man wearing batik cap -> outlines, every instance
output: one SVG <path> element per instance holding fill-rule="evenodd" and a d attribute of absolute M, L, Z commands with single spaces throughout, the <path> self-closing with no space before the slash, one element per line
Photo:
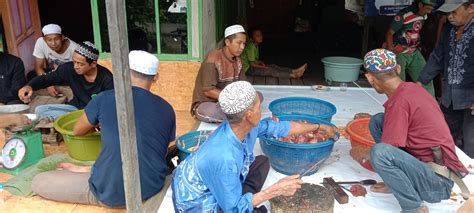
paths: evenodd
<path fill-rule="evenodd" d="M 110 71 L 97 63 L 99 55 L 98 49 L 90 42 L 86 41 L 79 44 L 76 48 L 73 55 L 73 61 L 65 63 L 59 66 L 56 71 L 45 75 L 35 77 L 25 86 L 19 90 L 18 95 L 22 101 L 26 103 L 30 102 L 34 91 L 48 87 L 52 85 L 66 85 L 71 88 L 74 96 L 72 100 L 66 104 L 53 104 L 37 106 L 34 112 L 43 117 L 50 117 L 54 119 L 67 112 L 84 108 L 94 95 L 106 90 L 113 89 L 113 77 Z"/>
<path fill-rule="evenodd" d="M 436 203 L 449 198 L 453 184 L 453 180 L 437 174 L 439 172 L 444 172 L 452 177 L 456 176 L 458 180 L 467 174 L 467 170 L 459 160 L 455 152 L 455 146 L 442 113 L 435 99 L 422 87 L 415 83 L 401 81 L 399 77 L 400 67 L 397 63 L 396 55 L 392 52 L 384 49 L 375 49 L 365 55 L 364 64 L 367 80 L 378 93 L 387 95 L 388 99 L 384 105 L 385 112 L 372 116 L 369 125 L 370 131 L 376 143 L 372 148 L 370 154 L 370 160 L 375 171 L 381 176 L 385 185 L 379 184 L 376 188 L 381 191 L 391 191 L 399 202 L 403 212 L 428 212 L 428 208 L 422 202 Z M 435 173 L 433 168 L 438 169 Z"/>
<path fill-rule="evenodd" d="M 72 61 L 72 57 L 77 44 L 73 41 L 63 35 L 62 31 L 60 26 L 55 24 L 47 24 L 42 29 L 43 37 L 38 38 L 35 45 L 33 52 L 33 56 L 35 57 L 35 73 L 32 73 L 27 76 L 35 76 L 31 74 L 36 74 L 36 76 L 40 76 L 50 72 L 56 70 L 58 66 L 64 63 Z M 51 96 L 55 97 L 62 93 L 70 94 L 70 89 L 59 87 L 51 86 L 47 88 L 47 93 Z M 44 95 L 47 95 L 45 90 Z"/>
<path fill-rule="evenodd" d="M 220 208 L 224 212 L 266 212 L 265 206 L 257 207 L 265 201 L 278 196 L 292 196 L 301 186 L 302 182 L 299 175 L 294 175 L 283 178 L 266 189 L 261 191 L 269 170 L 269 162 L 266 156 L 254 156 L 253 151 L 256 140 L 258 136 L 277 137 L 284 137 L 288 135 L 299 134 L 320 129 L 326 132 L 331 138 L 335 138 L 336 128 L 321 124 L 306 124 L 285 121 L 275 122 L 269 119 L 261 121 L 261 101 L 251 84 L 245 81 L 237 81 L 228 85 L 220 92 L 218 105 L 226 116 L 226 121 L 221 124 L 198 149 L 186 158 L 175 170 L 172 183 L 173 201 L 176 212 L 218 212 Z"/>
<path fill-rule="evenodd" d="M 240 56 L 245 48 L 246 36 L 244 28 L 240 25 L 232 25 L 225 29 L 224 47 L 216 49 L 210 52 L 207 57 L 202 63 L 200 69 L 196 78 L 191 109 L 191 114 L 201 121 L 207 122 L 218 123 L 222 122 L 226 116 L 218 106 L 217 101 L 220 91 L 227 85 L 235 81 L 245 80 L 245 73 Z"/>
<path fill-rule="evenodd" d="M 418 80 L 422 83 L 429 82 L 439 74 L 443 76 L 441 101 L 441 107 L 453 137 L 455 141 L 462 139 L 461 148 L 469 157 L 474 158 L 474 17 L 474 0 L 447 0 L 438 10 L 448 13 L 447 16 L 449 22 L 444 29 L 438 45 L 429 57 L 427 64 Z"/>
<path fill-rule="evenodd" d="M 122 168 L 115 95 L 114 90 L 110 90 L 102 93 L 93 98 L 85 108 L 84 112 L 75 125 L 73 132 L 77 135 L 84 135 L 93 130 L 96 125 L 101 124 L 101 136 L 102 146 L 100 154 L 93 166 L 81 166 L 69 163 L 61 163 L 58 167 L 64 169 L 39 174 L 32 180 L 32 190 L 39 195 L 47 199 L 65 202 L 98 205 L 103 205 L 116 208 L 125 206 L 125 197 Z M 145 200 L 160 192 L 165 183 L 165 177 L 167 170 L 167 163 L 165 159 L 169 143 L 175 139 L 175 113 L 170 104 L 160 97 L 150 92 L 151 85 L 158 79 L 158 70 L 159 60 L 153 55 L 143 51 L 130 51 L 129 57 L 133 98 L 137 148 L 140 178 L 141 194 L 142 199 Z M 166 182 L 170 183 L 170 177 L 167 177 Z"/>
<path fill-rule="evenodd" d="M 396 53 L 399 64 L 401 68 L 400 78 L 405 81 L 406 77 L 407 73 L 414 82 L 418 81 L 419 76 L 426 63 L 423 56 L 418 48 L 421 39 L 420 34 L 423 25 L 429 14 L 433 9 L 436 4 L 436 0 L 414 0 L 412 5 L 402 10 L 396 15 L 394 17 L 386 34 L 386 40 L 385 44 L 387 49 Z M 434 97 L 434 89 L 433 82 L 429 80 L 424 86 L 430 94 Z"/>

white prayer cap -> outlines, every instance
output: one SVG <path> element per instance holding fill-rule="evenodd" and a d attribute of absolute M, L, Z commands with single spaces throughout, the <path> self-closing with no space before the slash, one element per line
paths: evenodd
<path fill-rule="evenodd" d="M 62 34 L 62 31 L 60 26 L 56 24 L 47 24 L 49 25 L 45 25 L 42 29 L 43 35 L 45 36 L 51 34 Z"/>
<path fill-rule="evenodd" d="M 219 105 L 224 113 L 230 115 L 239 113 L 244 111 L 248 109 L 254 102 L 257 94 L 256 91 L 250 83 L 246 81 L 238 81 L 232 83 L 228 85 L 220 92 L 219 99 Z"/>
<path fill-rule="evenodd" d="M 224 37 L 226 38 L 231 35 L 242 32 L 243 33 L 245 33 L 245 31 L 243 27 L 244 26 L 238 25 L 234 25 L 227 27 L 225 30 Z"/>
<path fill-rule="evenodd" d="M 141 73 L 147 75 L 156 75 L 157 71 L 158 71 L 159 61 L 156 56 L 153 55 L 147 52 L 139 50 L 134 50 L 129 53 L 129 63 L 130 69 Z"/>

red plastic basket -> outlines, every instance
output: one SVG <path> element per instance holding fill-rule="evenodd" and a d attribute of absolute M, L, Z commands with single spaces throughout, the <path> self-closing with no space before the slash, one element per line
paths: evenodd
<path fill-rule="evenodd" d="M 368 147 L 366 148 L 371 148 L 375 143 L 375 142 L 372 136 L 368 127 L 370 119 L 371 118 L 359 118 L 349 122 L 346 128 L 347 134 L 349 135 L 351 144 L 352 147 L 361 146 Z M 367 169 L 371 171 L 375 171 L 374 170 L 369 160 L 364 163 L 361 163 L 362 166 Z"/>
<path fill-rule="evenodd" d="M 351 146 L 355 146 L 360 145 L 364 146 L 371 147 L 375 144 L 375 142 L 372 136 L 368 127 L 369 122 L 371 118 L 360 118 L 352 121 L 347 125 L 346 130 L 349 136 L 350 136 Z"/>

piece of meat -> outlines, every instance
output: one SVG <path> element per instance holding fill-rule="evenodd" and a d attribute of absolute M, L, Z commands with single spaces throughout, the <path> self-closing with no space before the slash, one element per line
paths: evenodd
<path fill-rule="evenodd" d="M 285 137 L 279 138 L 274 138 L 277 140 L 282 142 L 300 144 L 312 144 L 322 142 L 328 140 L 329 138 L 324 132 L 317 130 L 319 131 L 308 132 L 298 135 L 293 135 Z M 306 123 L 304 124 L 308 124 L 311 122 L 305 121 L 296 121 L 294 122 Z M 272 115 L 272 120 L 277 119 L 279 119 L 277 117 L 273 116 Z"/>
<path fill-rule="evenodd" d="M 363 186 L 359 184 L 355 184 L 350 187 L 350 191 L 352 194 L 352 195 L 356 197 L 361 196 L 365 197 L 366 193 L 367 195 L 367 190 Z"/>

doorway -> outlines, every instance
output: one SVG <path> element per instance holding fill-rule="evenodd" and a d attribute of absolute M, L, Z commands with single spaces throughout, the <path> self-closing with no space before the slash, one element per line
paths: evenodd
<path fill-rule="evenodd" d="M 39 10 L 41 23 L 41 28 L 45 25 L 53 23 L 59 25 L 62 29 L 62 33 L 67 37 L 77 43 L 84 41 L 94 41 L 91 8 L 90 1 L 84 0 L 72 0 L 68 1 L 60 0 L 39 0 L 38 3 Z"/>
<path fill-rule="evenodd" d="M 286 67 L 292 68 L 296 68 L 307 62 L 309 67 L 302 78 L 304 85 L 307 82 L 321 84 L 325 84 L 324 79 L 324 70 L 321 58 L 328 56 L 346 56 L 360 58 L 363 30 L 362 26 L 358 25 L 358 18 L 356 14 L 345 9 L 345 0 L 250 0 L 245 2 L 246 6 L 246 12 L 242 15 L 246 17 L 246 25 L 248 30 L 257 28 L 262 31 L 264 39 L 263 43 L 259 47 L 261 60 L 268 64 L 275 64 Z"/>

